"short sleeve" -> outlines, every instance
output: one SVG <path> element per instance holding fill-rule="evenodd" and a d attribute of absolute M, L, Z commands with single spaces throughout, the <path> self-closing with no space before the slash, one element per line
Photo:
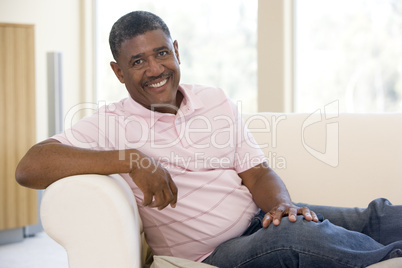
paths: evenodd
<path fill-rule="evenodd" d="M 64 132 L 57 134 L 51 137 L 51 138 L 55 139 L 64 144 L 69 145 L 76 147 L 88 149 L 101 150 L 106 150 L 112 147 L 109 138 L 105 134 L 106 125 L 101 123 L 104 122 L 105 114 L 100 113 L 100 111 L 98 111 L 93 114 L 80 120 L 71 127 L 67 128 Z"/>
<path fill-rule="evenodd" d="M 238 109 L 237 105 L 230 100 L 229 101 L 231 104 L 234 116 L 234 120 L 236 123 L 236 143 L 234 164 L 234 168 L 238 174 L 239 173 L 243 172 L 264 162 L 265 161 L 265 157 L 263 152 L 251 133 L 245 124 L 241 114 Z"/>

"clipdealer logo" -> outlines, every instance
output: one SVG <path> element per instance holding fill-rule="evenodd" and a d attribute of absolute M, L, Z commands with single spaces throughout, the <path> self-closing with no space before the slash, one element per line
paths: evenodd
<path fill-rule="evenodd" d="M 322 109 L 318 109 L 314 112 L 308 116 L 302 125 L 302 144 L 306 151 L 310 153 L 314 157 L 319 160 L 333 167 L 337 167 L 339 164 L 339 122 L 334 119 L 339 118 L 339 101 L 335 101 L 326 105 L 322 111 Z M 306 137 L 305 132 L 307 128 L 315 124 L 324 122 L 326 127 L 325 148 L 324 152 L 319 151 L 319 150 L 312 147 L 306 142 Z"/>
<path fill-rule="evenodd" d="M 335 101 L 326 105 L 322 109 L 318 109 L 307 117 L 302 124 L 301 129 L 301 143 L 305 150 L 315 158 L 330 166 L 335 167 L 339 165 L 339 122 L 335 119 L 339 117 L 339 101 Z M 272 115 L 271 122 L 262 115 L 256 114 L 248 117 L 244 123 L 255 134 L 271 133 L 271 144 L 272 148 L 277 148 L 277 130 L 279 123 L 287 119 L 286 115 Z M 65 118 L 65 123 L 66 129 L 71 128 L 80 116 L 86 111 L 86 114 L 95 112 L 97 110 L 101 111 L 105 110 L 114 111 L 114 105 L 107 105 L 103 101 L 98 103 L 82 103 L 71 108 Z M 315 125 L 320 123 L 325 125 L 325 138 L 324 151 L 318 149 L 317 146 L 313 146 L 307 142 L 306 130 Z M 67 131 L 65 136 L 76 146 L 86 148 L 95 148 L 105 146 L 106 141 L 102 137 L 101 132 L 99 132 L 98 142 L 93 141 L 83 140 L 75 136 L 73 132 Z M 120 125 L 125 126 L 134 119 L 121 116 L 117 118 L 99 118 L 99 129 L 107 129 L 106 125 L 113 126 L 110 131 L 116 130 L 116 126 Z M 137 148 L 145 142 L 145 137 L 138 139 L 136 144 L 129 143 L 125 136 L 126 131 L 117 131 L 114 136 L 117 138 L 116 144 L 119 149 L 123 149 L 129 147 Z M 272 166 L 280 166 L 280 168 L 286 168 L 286 159 L 275 154 L 269 154 L 268 160 Z M 229 127 L 224 130 L 231 134 L 234 130 L 235 126 L 240 127 L 234 122 L 230 122 L 226 119 L 225 123 L 231 123 Z M 262 144 L 255 144 L 251 143 L 250 146 L 257 146 L 263 149 L 270 146 L 266 141 Z M 262 123 L 263 127 L 255 129 L 251 126 L 253 122 L 258 122 Z M 191 129 L 191 124 L 189 124 L 190 130 L 193 132 L 209 130 L 207 129 Z M 142 136 L 148 136 L 149 129 L 146 128 Z M 239 130 L 240 134 L 237 138 L 241 138 L 245 133 Z M 221 144 L 212 142 L 211 146 L 216 146 Z M 122 151 L 120 158 L 124 159 L 125 155 Z M 223 120 L 220 115 L 218 120 Z M 134 121 L 141 119 L 136 117 Z M 173 144 L 165 144 L 168 146 Z"/>

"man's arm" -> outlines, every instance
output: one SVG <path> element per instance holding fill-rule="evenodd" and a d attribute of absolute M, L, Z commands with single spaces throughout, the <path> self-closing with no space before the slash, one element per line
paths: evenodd
<path fill-rule="evenodd" d="M 288 215 L 290 221 L 295 222 L 297 215 L 303 215 L 305 219 L 309 221 L 312 220 L 318 223 L 318 218 L 314 212 L 305 207 L 300 208 L 294 205 L 293 204 L 286 188 L 283 182 L 277 174 L 276 174 L 265 162 L 239 174 L 243 181 L 243 183 L 250 191 L 257 206 L 265 212 L 266 214 L 263 220 L 263 226 L 267 228 L 272 221 L 274 225 L 279 225 L 282 217 Z"/>
<path fill-rule="evenodd" d="M 62 144 L 54 139 L 49 139 L 33 146 L 21 160 L 16 169 L 16 181 L 23 186 L 36 189 L 44 189 L 52 183 L 64 177 L 81 174 L 101 174 L 105 175 L 119 173 L 128 173 L 136 184 L 144 194 L 144 198 L 143 205 L 148 205 L 162 209 L 168 205 L 175 206 L 177 199 L 177 189 L 168 172 L 159 164 L 149 157 L 137 150 L 133 149 L 122 151 L 115 150 L 107 151 L 100 151 L 88 149 L 84 149 Z M 147 166 L 141 166 L 137 163 L 142 163 L 145 161 L 137 161 L 146 157 Z M 123 153 L 124 159 L 120 160 L 119 156 Z M 136 165 L 131 162 L 132 158 L 136 160 Z"/>

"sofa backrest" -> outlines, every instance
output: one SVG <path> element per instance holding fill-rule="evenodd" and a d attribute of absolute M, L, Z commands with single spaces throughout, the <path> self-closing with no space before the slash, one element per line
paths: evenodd
<path fill-rule="evenodd" d="M 314 204 L 365 207 L 374 198 L 383 197 L 388 198 L 393 204 L 402 204 L 402 113 L 388 114 L 326 114 L 319 111 L 313 114 L 296 114 L 264 113 L 244 115 L 244 120 L 262 149 L 270 165 L 284 181 L 287 186 L 293 201 Z"/>

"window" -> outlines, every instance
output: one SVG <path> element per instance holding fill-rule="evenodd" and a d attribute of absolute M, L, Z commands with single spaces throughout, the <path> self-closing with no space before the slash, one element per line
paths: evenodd
<path fill-rule="evenodd" d="M 396 0 L 335 0 L 331 1 L 313 0 L 295 0 L 295 112 L 310 112 L 339 99 L 339 111 L 344 112 L 391 112 L 402 111 L 402 1 Z"/>
<path fill-rule="evenodd" d="M 178 41 L 181 60 L 182 83 L 206 84 L 220 87 L 235 101 L 241 100 L 242 112 L 256 112 L 257 102 L 257 14 L 258 0 L 234 0 L 230 1 L 220 0 L 191 1 L 181 0 L 159 1 L 139 0 L 135 1 L 123 0 L 110 1 L 104 0 L 97 0 L 96 5 L 96 75 L 98 98 L 107 102 L 116 101 L 127 96 L 124 86 L 119 83 L 109 65 L 112 58 L 108 43 L 108 36 L 113 23 L 121 16 L 133 10 L 146 10 L 154 13 L 162 18 L 170 29 L 172 38 Z"/>

